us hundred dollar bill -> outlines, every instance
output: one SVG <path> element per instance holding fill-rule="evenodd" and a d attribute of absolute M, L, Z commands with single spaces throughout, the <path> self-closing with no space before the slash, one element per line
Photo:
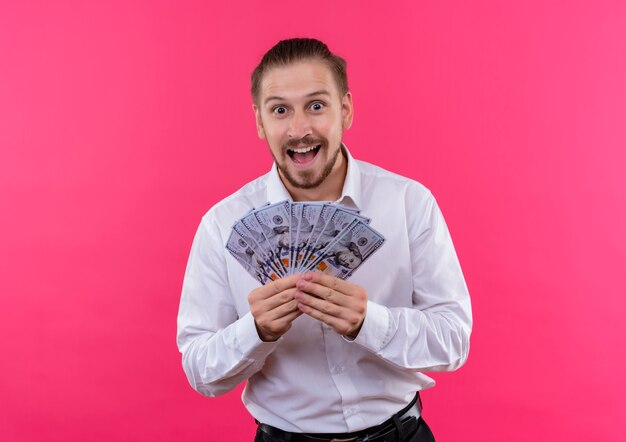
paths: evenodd
<path fill-rule="evenodd" d="M 249 245 L 260 258 L 264 261 L 266 268 L 270 269 L 279 276 L 280 274 L 279 270 L 276 266 L 265 252 L 265 245 L 266 241 L 261 232 L 259 231 L 249 230 L 245 225 L 242 220 L 238 220 L 233 227 L 233 230 L 240 235 L 243 240 Z"/>
<path fill-rule="evenodd" d="M 289 263 L 290 243 L 290 225 L 291 217 L 289 211 L 289 201 L 282 201 L 282 202 L 270 205 L 253 212 L 262 230 L 263 234 L 267 240 L 285 275 L 289 274 L 290 262 Z"/>
<path fill-rule="evenodd" d="M 343 279 L 347 279 L 377 250 L 384 244 L 385 238 L 364 222 L 360 220 L 356 220 L 329 245 L 322 255 L 309 266 L 308 270 L 313 270 L 328 274 Z"/>
<path fill-rule="evenodd" d="M 310 263 L 318 259 L 323 253 L 327 246 L 337 238 L 349 226 L 356 221 L 359 221 L 365 223 L 369 223 L 369 218 L 362 217 L 353 211 L 347 210 L 342 207 L 335 206 L 335 210 L 327 221 L 325 226 L 317 238 L 315 244 L 311 246 L 310 251 L 305 262 L 305 267 L 309 267 Z"/>
<path fill-rule="evenodd" d="M 277 274 L 267 267 L 263 259 L 256 253 L 251 245 L 238 233 L 234 230 L 232 230 L 226 245 L 226 248 L 231 254 L 244 268 L 250 275 L 262 284 L 264 284 L 272 280 L 279 279 Z"/>
<path fill-rule="evenodd" d="M 289 261 L 289 274 L 293 274 L 295 270 L 294 262 L 295 262 L 294 258 L 296 253 L 296 249 L 297 237 L 302 216 L 303 204 L 291 203 L 290 206 L 290 212 L 291 218 L 290 222 L 290 226 Z"/>
<path fill-rule="evenodd" d="M 259 248 L 262 253 L 271 263 L 272 268 L 276 269 L 281 277 L 286 275 L 280 263 L 280 259 L 276 255 L 274 251 L 263 233 L 263 229 L 257 219 L 254 212 L 250 212 L 240 220 L 248 230 L 256 241 Z M 263 207 L 270 206 L 267 205 Z"/>
<path fill-rule="evenodd" d="M 292 246 L 295 252 L 293 257 L 294 263 L 294 272 L 299 271 L 299 268 L 302 261 L 302 256 L 309 241 L 313 230 L 323 208 L 325 203 L 310 202 L 312 203 L 302 203 L 302 212 L 295 243 Z"/>
<path fill-rule="evenodd" d="M 300 270 L 305 269 L 308 258 L 312 252 L 318 238 L 326 226 L 326 225 L 334 213 L 337 209 L 337 206 L 330 204 L 323 204 L 322 208 L 310 235 L 307 241 L 307 243 L 302 253 L 302 257 L 299 263 Z"/>

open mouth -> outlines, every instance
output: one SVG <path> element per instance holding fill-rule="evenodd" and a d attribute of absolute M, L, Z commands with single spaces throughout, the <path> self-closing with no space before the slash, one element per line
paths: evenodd
<path fill-rule="evenodd" d="M 321 147 L 321 144 L 317 144 L 313 145 L 297 148 L 288 148 L 287 153 L 294 163 L 302 165 L 306 164 L 310 162 L 315 158 Z"/>

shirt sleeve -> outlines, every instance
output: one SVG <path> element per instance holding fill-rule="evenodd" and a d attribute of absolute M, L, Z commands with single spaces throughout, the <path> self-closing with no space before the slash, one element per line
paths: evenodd
<path fill-rule="evenodd" d="M 418 371 L 452 371 L 462 366 L 468 358 L 472 320 L 470 298 L 450 235 L 442 215 L 431 194 L 422 221 L 409 226 L 411 265 L 413 280 L 412 307 L 387 307 L 368 300 L 366 317 L 359 333 L 354 342 L 365 347 L 390 363 L 403 368 Z"/>
<path fill-rule="evenodd" d="M 178 347 L 182 354 L 183 368 L 192 387 L 204 396 L 217 396 L 229 391 L 261 369 L 267 357 L 276 348 L 276 342 L 264 342 L 260 340 L 252 316 L 249 312 L 241 317 L 237 315 L 227 276 L 224 247 L 220 240 L 221 236 L 215 223 L 208 214 L 203 220 L 195 236 L 187 266 L 184 279 L 177 323 L 178 327 L 177 340 Z"/>

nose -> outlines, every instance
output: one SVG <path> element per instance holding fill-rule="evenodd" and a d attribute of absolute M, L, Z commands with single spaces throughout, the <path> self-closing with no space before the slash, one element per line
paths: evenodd
<path fill-rule="evenodd" d="M 297 109 L 293 114 L 290 120 L 289 125 L 288 134 L 290 138 L 299 139 L 311 134 L 312 130 L 309 116 L 304 112 Z"/>

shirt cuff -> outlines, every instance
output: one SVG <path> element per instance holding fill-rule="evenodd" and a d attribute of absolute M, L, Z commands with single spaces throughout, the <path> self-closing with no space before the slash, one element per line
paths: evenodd
<path fill-rule="evenodd" d="M 263 360 L 274 351 L 280 339 L 274 342 L 264 342 L 259 337 L 252 314 L 249 311 L 248 313 L 235 322 L 237 344 L 244 357 L 249 359 L 258 360 Z"/>
<path fill-rule="evenodd" d="M 368 300 L 367 303 L 366 316 L 357 337 L 352 341 L 377 354 L 388 343 L 391 338 L 391 326 L 392 324 L 390 310 L 386 307 Z"/>

